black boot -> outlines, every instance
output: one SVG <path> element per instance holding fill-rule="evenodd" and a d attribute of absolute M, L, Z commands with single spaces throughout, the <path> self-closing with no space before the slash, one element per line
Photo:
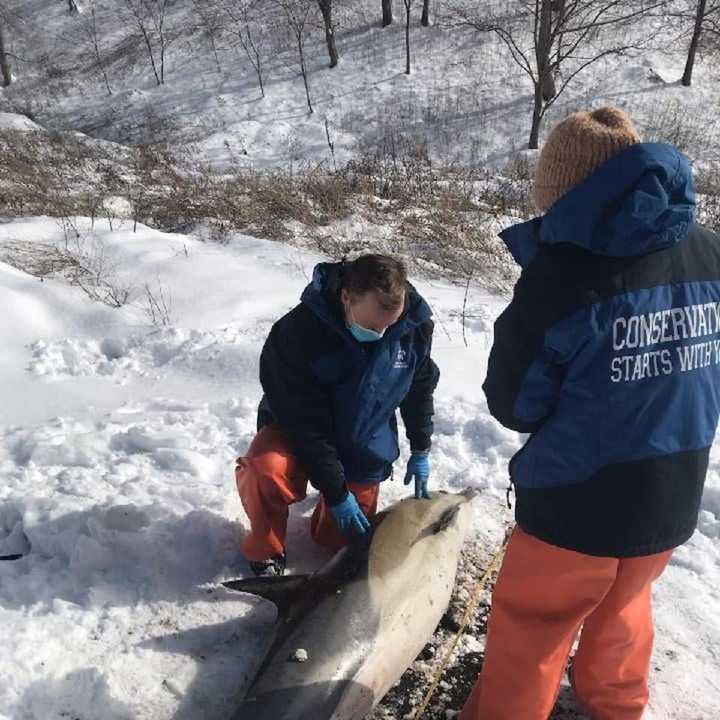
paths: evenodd
<path fill-rule="evenodd" d="M 282 553 L 266 560 L 256 561 L 249 561 L 249 565 L 253 573 L 258 577 L 271 577 L 284 575 L 286 567 L 286 552 Z"/>

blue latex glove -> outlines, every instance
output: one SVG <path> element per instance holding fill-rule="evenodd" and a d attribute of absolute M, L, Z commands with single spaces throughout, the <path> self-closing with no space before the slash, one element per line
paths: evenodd
<path fill-rule="evenodd" d="M 403 483 L 407 486 L 414 477 L 415 483 L 415 499 L 431 499 L 427 489 L 427 485 L 430 474 L 429 452 L 413 452 L 408 462 L 406 475 Z"/>
<path fill-rule="evenodd" d="M 368 520 L 357 502 L 356 498 L 352 492 L 348 492 L 347 497 L 340 503 L 329 508 L 336 522 L 343 533 L 347 533 L 351 530 L 355 530 L 356 534 L 363 535 L 370 530 L 371 526 Z"/>

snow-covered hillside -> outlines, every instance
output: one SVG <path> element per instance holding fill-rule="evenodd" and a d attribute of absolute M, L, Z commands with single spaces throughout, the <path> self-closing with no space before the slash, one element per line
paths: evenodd
<path fill-rule="evenodd" d="M 420 2 L 414 4 L 411 29 L 412 75 L 405 75 L 404 7 L 396 0 L 394 24 L 380 28 L 380 0 L 333 0 L 339 65 L 329 69 L 322 22 L 316 13 L 307 24 L 305 50 L 313 114 L 309 114 L 296 48 L 286 26 L 271 14 L 272 2 L 251 15 L 263 64 L 265 97 L 261 96 L 255 70 L 242 49 L 236 26 L 210 2 L 203 14 L 201 2 L 169 3 L 165 21 L 169 42 L 166 52 L 164 84 L 158 85 L 141 36 L 124 3 L 76 0 L 83 13 L 69 14 L 67 3 L 50 0 L 23 0 L 11 23 L 10 50 L 22 59 L 14 63 L 15 84 L 0 90 L 0 111 L 29 112 L 45 128 L 78 130 L 111 140 L 193 140 L 192 152 L 220 168 L 237 161 L 254 167 L 283 166 L 301 161 L 334 163 L 328 146 L 328 131 L 338 165 L 367 147 L 373 151 L 405 135 L 427 142 L 431 158 L 444 164 L 458 162 L 484 167 L 503 167 L 527 146 L 534 93 L 530 80 L 495 34 L 460 25 L 453 11 L 465 4 L 482 17 L 478 4 L 461 0 L 432 0 L 431 27 L 420 27 Z M 647 138 L 680 141 L 698 163 L 720 160 L 720 132 L 710 110 L 719 100 L 717 64 L 700 54 L 691 89 L 680 86 L 692 21 L 675 16 L 683 0 L 674 0 L 664 15 L 659 11 L 641 20 L 628 43 L 639 46 L 601 60 L 580 73 L 547 114 L 547 124 L 579 108 L 610 102 L 628 109 Z M 102 64 L 96 62 L 90 13 L 95 6 L 94 24 Z M 112 95 L 107 90 L 102 71 L 107 74 Z"/>

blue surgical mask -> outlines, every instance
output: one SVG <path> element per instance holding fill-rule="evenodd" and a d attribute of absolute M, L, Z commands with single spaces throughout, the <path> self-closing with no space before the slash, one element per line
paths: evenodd
<path fill-rule="evenodd" d="M 385 331 L 379 332 L 365 327 L 354 321 L 351 307 L 347 307 L 346 310 L 347 315 L 346 326 L 356 340 L 362 343 L 371 343 L 379 341 L 383 336 Z"/>
<path fill-rule="evenodd" d="M 346 324 L 355 339 L 362 343 L 367 343 L 376 342 L 382 339 L 385 331 L 378 333 L 378 332 L 364 327 L 356 323 Z"/>

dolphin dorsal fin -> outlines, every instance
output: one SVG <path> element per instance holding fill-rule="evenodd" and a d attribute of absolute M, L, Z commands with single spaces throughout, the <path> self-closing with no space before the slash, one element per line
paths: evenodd
<path fill-rule="evenodd" d="M 310 575 L 297 575 L 250 578 L 227 581 L 222 583 L 226 588 L 234 591 L 252 594 L 262 597 L 274 603 L 277 607 L 280 615 L 287 615 L 299 596 L 301 589 L 308 583 Z"/>

